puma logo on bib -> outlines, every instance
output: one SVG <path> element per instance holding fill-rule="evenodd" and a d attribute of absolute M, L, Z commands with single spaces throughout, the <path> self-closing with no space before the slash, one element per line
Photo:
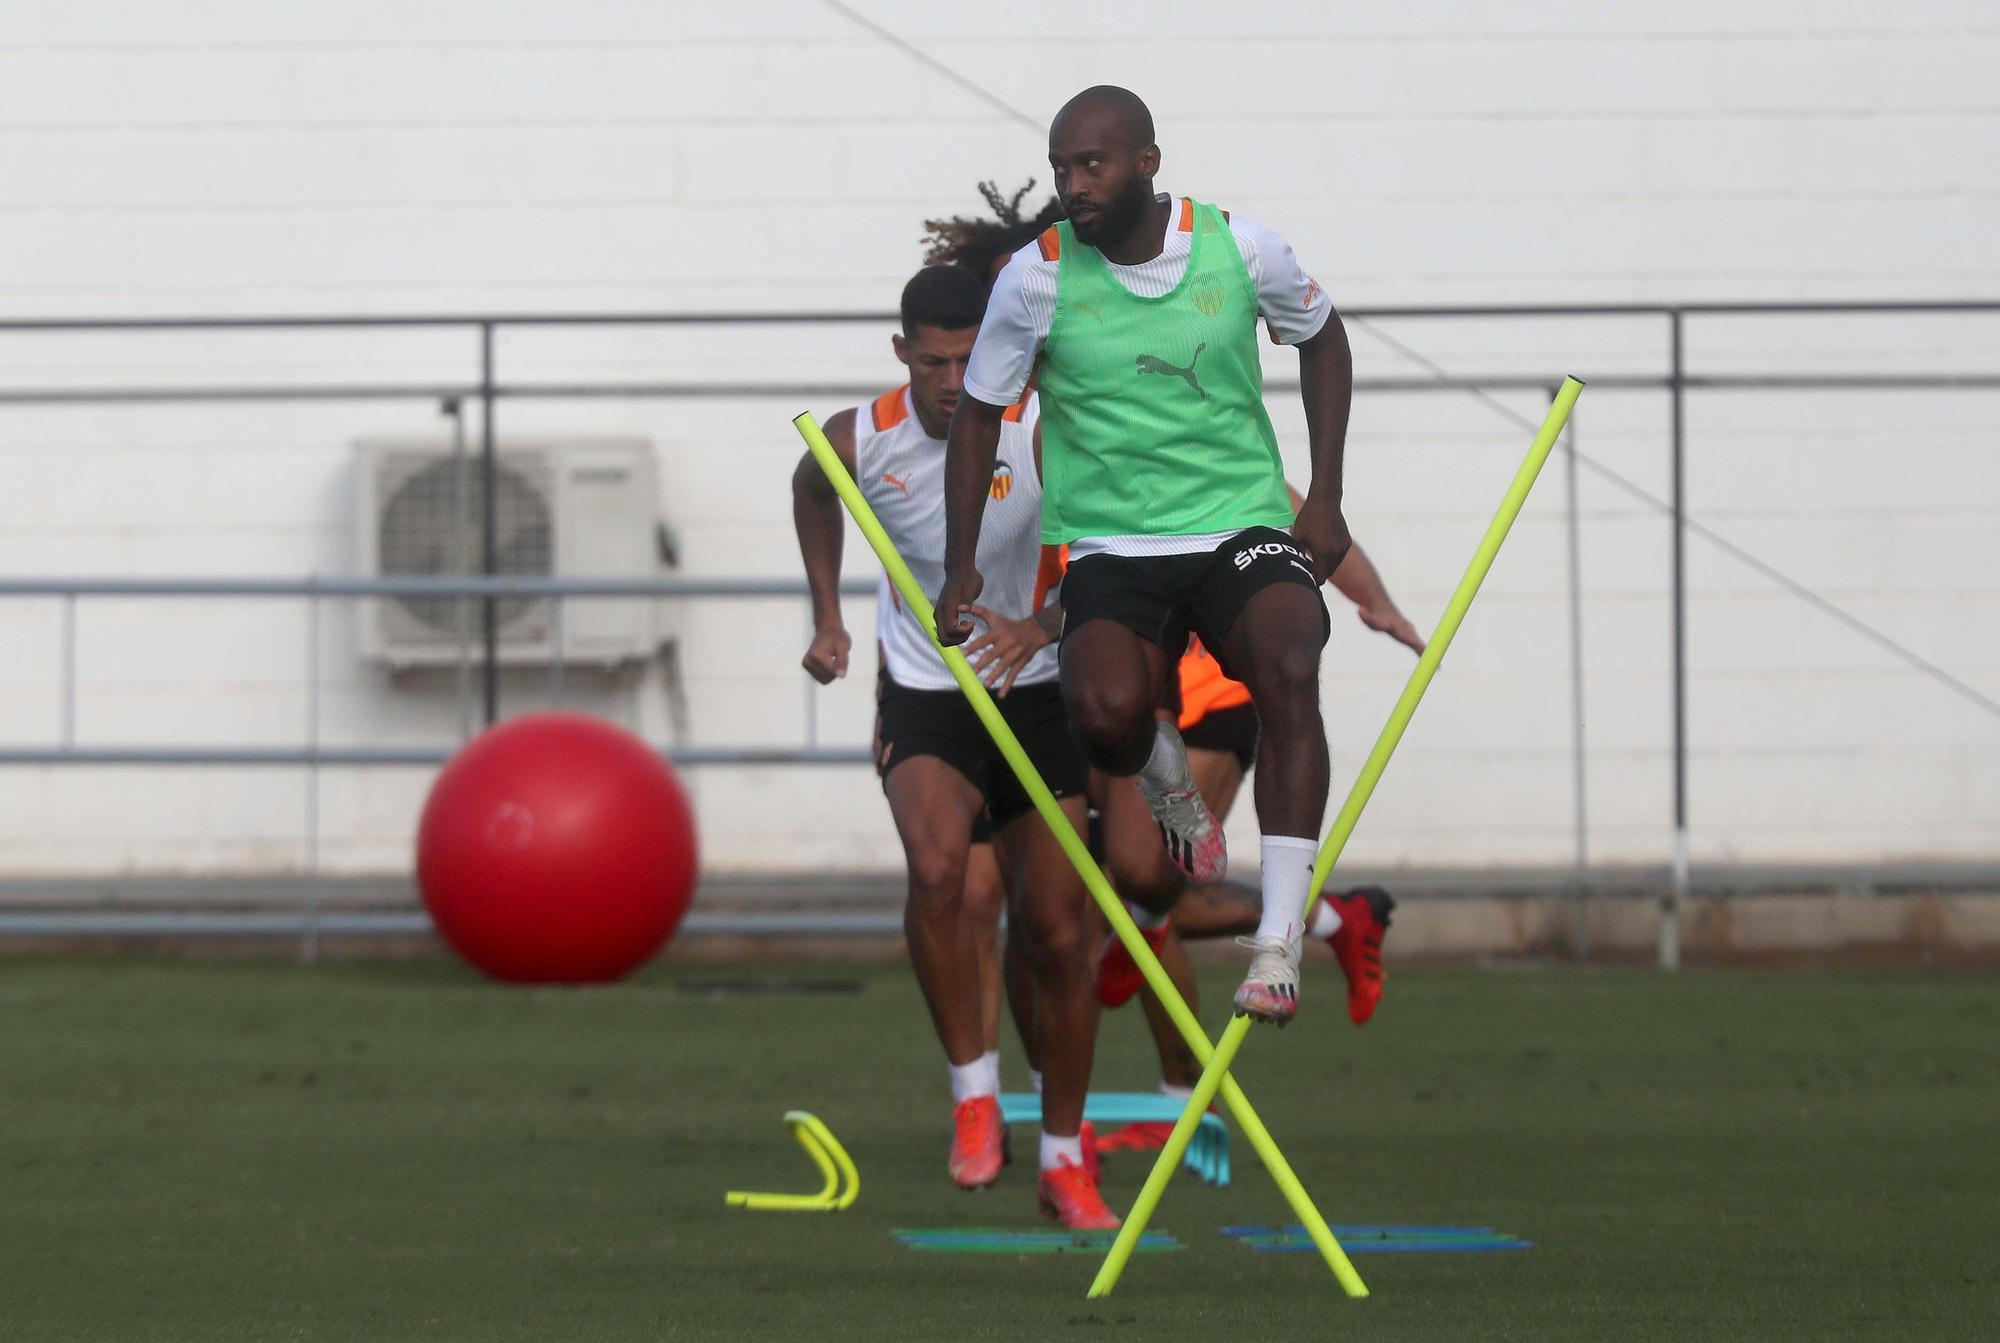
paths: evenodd
<path fill-rule="evenodd" d="M 1207 344 L 1203 342 L 1197 346 L 1188 366 L 1183 368 L 1169 363 L 1154 355 L 1142 354 L 1136 357 L 1136 374 L 1152 373 L 1180 377 L 1204 399 L 1208 398 L 1193 369 Z"/>

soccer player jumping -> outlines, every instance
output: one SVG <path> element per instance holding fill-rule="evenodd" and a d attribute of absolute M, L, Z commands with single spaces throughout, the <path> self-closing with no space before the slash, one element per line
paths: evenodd
<path fill-rule="evenodd" d="M 1044 454 L 1043 543 L 1070 545 L 1059 681 L 1072 723 L 1091 763 L 1111 776 L 1136 777 L 1173 858 L 1195 882 L 1221 879 L 1227 865 L 1223 831 L 1200 799 L 1178 731 L 1154 713 L 1191 633 L 1198 635 L 1229 674 L 1250 687 L 1264 730 L 1254 795 L 1261 828 L 1263 905 L 1249 969 L 1234 998 L 1238 1011 L 1282 1025 L 1296 1014 L 1304 913 L 1330 779 L 1317 673 L 1331 622 L 1318 589 L 1351 545 L 1341 506 L 1341 470 L 1353 375 L 1343 324 L 1280 235 L 1207 204 L 1153 192 L 1161 157 L 1148 108 L 1129 90 L 1097 85 L 1067 102 L 1051 125 L 1049 158 L 1066 218 L 1008 264 L 994 287 L 951 424 L 947 457 L 945 574 L 937 605 L 941 641 L 962 643 L 984 584 L 975 556 L 1002 418 L 1039 363 Z M 1255 325 L 1261 315 L 1276 340 L 1298 347 L 1313 474 L 1294 521 L 1274 432 L 1264 407 Z"/>

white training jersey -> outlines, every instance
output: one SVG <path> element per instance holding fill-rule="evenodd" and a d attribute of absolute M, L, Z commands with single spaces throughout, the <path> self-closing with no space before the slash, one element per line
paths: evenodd
<path fill-rule="evenodd" d="M 1010 405 L 1026 386 L 1052 325 L 1057 298 L 1059 260 L 1041 238 L 1017 251 L 996 279 L 965 377 L 965 392 L 990 405 Z M 1288 241 L 1270 228 L 1223 212 L 1258 296 L 1258 311 L 1275 343 L 1296 345 L 1317 335 L 1334 311 L 1329 297 L 1302 267 Z M 1105 261 L 1114 279 L 1138 298 L 1159 298 L 1173 291 L 1183 278 L 1192 253 L 1194 213 L 1192 200 L 1161 195 L 1176 223 L 1166 231 L 1161 255 L 1132 266 Z M 1234 533 L 1200 535 L 1088 537 L 1070 543 L 1071 561 L 1099 552 L 1136 557 L 1211 551 Z"/>
<path fill-rule="evenodd" d="M 905 385 L 855 409 L 854 448 L 857 483 L 922 589 L 934 600 L 944 582 L 946 442 L 925 432 Z M 1004 412 L 991 487 L 975 556 L 985 584 L 978 603 L 1016 620 L 1033 613 L 1042 551 L 1040 542 L 1041 484 L 1033 451 L 1038 399 L 1032 396 Z M 923 690 L 955 690 L 956 684 L 931 640 L 914 615 L 906 609 L 885 574 L 878 585 L 877 630 L 887 674 L 900 686 Z M 1034 654 L 1014 683 L 1021 686 L 1055 681 L 1057 673 L 1057 651 L 1053 643 Z M 975 622 L 975 638 L 985 631 L 984 622 Z"/>

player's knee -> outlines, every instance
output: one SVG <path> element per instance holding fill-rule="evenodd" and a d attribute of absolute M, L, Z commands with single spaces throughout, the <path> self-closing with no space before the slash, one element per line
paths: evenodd
<path fill-rule="evenodd" d="M 1156 914 L 1169 912 L 1184 889 L 1183 879 L 1166 854 L 1156 832 L 1148 832 L 1140 837 L 1146 842 L 1114 844 L 1107 855 L 1111 881 L 1120 896 Z"/>
<path fill-rule="evenodd" d="M 1260 715 L 1267 720 L 1318 711 L 1320 650 L 1307 641 L 1295 640 L 1278 645 L 1259 661 L 1255 693 Z"/>
<path fill-rule="evenodd" d="M 1083 964 L 1085 953 L 1082 920 L 1072 916 L 1064 917 L 1045 912 L 1029 912 L 1021 921 L 1026 938 L 1026 950 L 1038 973 L 1045 977 L 1052 973 L 1062 973 Z"/>
<path fill-rule="evenodd" d="M 1142 749 L 1151 743 L 1152 707 L 1140 686 L 1107 682 L 1079 686 L 1065 698 L 1074 729 L 1094 755 L 1127 754 L 1137 746 Z"/>
<path fill-rule="evenodd" d="M 911 914 L 927 918 L 957 918 L 962 911 L 964 900 L 965 866 L 963 859 L 943 847 L 912 852 L 907 856 L 911 891 Z"/>

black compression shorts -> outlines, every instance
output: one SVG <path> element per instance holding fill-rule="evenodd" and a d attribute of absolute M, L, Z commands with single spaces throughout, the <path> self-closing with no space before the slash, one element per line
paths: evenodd
<path fill-rule="evenodd" d="M 957 690 L 913 690 L 885 680 L 879 703 L 878 775 L 884 780 L 901 762 L 917 756 L 934 756 L 964 775 L 985 798 L 992 828 L 998 830 L 1031 810 L 1033 804 L 963 694 Z M 1014 688 L 997 702 L 1002 715 L 1055 797 L 1084 794 L 1088 769 L 1071 733 L 1058 686 L 1051 683 Z"/>
<path fill-rule="evenodd" d="M 1093 619 L 1112 619 L 1161 647 L 1174 662 L 1184 654 L 1190 632 L 1199 635 L 1227 674 L 1241 680 L 1224 662 L 1223 649 L 1239 615 L 1257 592 L 1276 583 L 1302 584 L 1319 600 L 1321 615 L 1320 646 L 1330 637 L 1331 621 L 1306 557 L 1286 533 L 1270 527 L 1252 527 L 1234 535 L 1211 552 L 1139 557 L 1093 554 L 1070 562 L 1062 587 L 1065 635 Z"/>

